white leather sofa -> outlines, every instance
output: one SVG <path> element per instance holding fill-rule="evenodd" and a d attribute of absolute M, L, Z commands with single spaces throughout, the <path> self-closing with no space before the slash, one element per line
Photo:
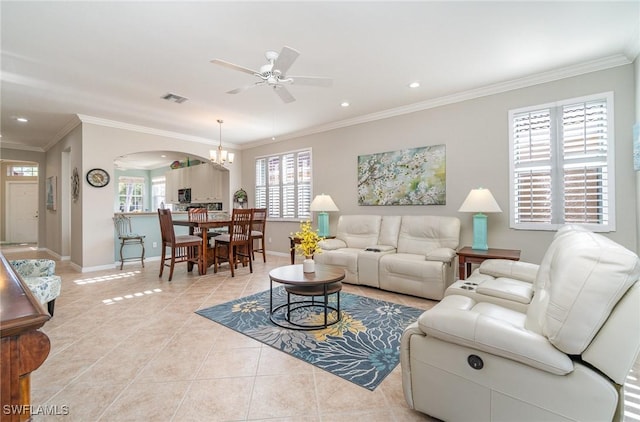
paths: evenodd
<path fill-rule="evenodd" d="M 456 250 L 459 244 L 460 222 L 458 218 L 438 216 L 391 216 L 369 215 L 343 215 L 339 218 L 336 238 L 323 240 L 320 245 L 322 253 L 315 255 L 314 260 L 318 263 L 344 268 L 346 274 L 344 282 L 369 286 L 400 293 L 438 300 L 442 299 L 445 289 L 452 283 L 455 276 L 455 266 Z"/>
<path fill-rule="evenodd" d="M 535 281 L 540 265 L 526 262 L 501 259 L 485 260 L 466 280 L 457 280 L 445 290 L 445 296 L 452 295 L 460 295 L 469 297 L 478 302 L 487 302 L 525 313 L 533 298 L 535 287 Z M 554 240 L 566 234 L 578 231 L 588 231 L 582 227 L 575 225 L 565 225 L 559 229 L 554 237 Z M 560 242 L 553 242 L 547 250 L 549 256 L 554 253 L 554 249 Z"/>
<path fill-rule="evenodd" d="M 463 421 L 517 420 L 523 421 L 606 421 L 622 419 L 624 382 L 640 351 L 640 261 L 637 255 L 603 236 L 581 230 L 565 230 L 557 235 L 543 258 L 535 277 L 533 298 L 526 311 L 522 312 L 462 295 L 448 295 L 404 331 L 401 344 L 401 360 L 404 395 L 410 407 L 442 420 Z"/>
<path fill-rule="evenodd" d="M 466 280 L 457 280 L 445 290 L 445 296 L 454 295 L 466 296 L 480 302 L 488 302 L 525 313 L 534 295 L 534 282 L 540 266 L 532 263 L 501 259 L 492 259 L 484 261 Z"/>

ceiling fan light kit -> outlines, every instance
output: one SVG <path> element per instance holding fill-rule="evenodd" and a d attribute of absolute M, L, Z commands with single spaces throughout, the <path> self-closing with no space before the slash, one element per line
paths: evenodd
<path fill-rule="evenodd" d="M 274 91 L 284 103 L 289 103 L 295 101 L 294 97 L 287 89 L 285 85 L 302 85 L 328 87 L 332 85 L 331 78 L 311 76 L 288 76 L 287 72 L 299 55 L 298 51 L 290 47 L 284 46 L 280 53 L 273 51 L 268 51 L 264 54 L 268 62 L 261 66 L 259 71 L 218 59 L 215 59 L 210 62 L 260 78 L 260 81 L 226 92 L 229 94 L 237 94 L 255 86 L 264 85 L 272 87 Z"/>

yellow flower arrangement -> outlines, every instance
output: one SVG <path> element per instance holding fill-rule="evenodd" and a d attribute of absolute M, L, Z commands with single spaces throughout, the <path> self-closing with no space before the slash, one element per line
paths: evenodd
<path fill-rule="evenodd" d="M 296 243 L 295 250 L 305 257 L 309 257 L 322 252 L 320 247 L 318 245 L 319 242 L 325 238 L 319 236 L 317 232 L 312 229 L 311 221 L 307 221 L 300 222 L 300 230 L 294 234 L 295 238 L 300 239 L 300 243 Z"/>

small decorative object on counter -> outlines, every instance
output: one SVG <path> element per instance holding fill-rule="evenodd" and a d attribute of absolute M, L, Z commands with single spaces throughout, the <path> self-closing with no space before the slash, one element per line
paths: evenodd
<path fill-rule="evenodd" d="M 303 264 L 303 272 L 311 273 L 315 271 L 315 263 L 312 256 L 322 252 L 318 244 L 323 238 L 319 236 L 317 232 L 312 229 L 311 221 L 307 220 L 300 223 L 300 230 L 293 235 L 295 238 L 300 240 L 300 242 L 295 244 L 296 251 L 305 257 Z"/>

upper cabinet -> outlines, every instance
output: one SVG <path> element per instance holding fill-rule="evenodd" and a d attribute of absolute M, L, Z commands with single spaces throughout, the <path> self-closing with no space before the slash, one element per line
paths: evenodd
<path fill-rule="evenodd" d="M 229 172 L 225 169 L 220 169 L 208 163 L 197 165 L 168 171 L 165 176 L 166 184 L 166 198 L 168 203 L 178 203 L 178 189 L 191 188 L 191 203 L 207 203 L 218 202 L 227 203 L 229 195 Z"/>

